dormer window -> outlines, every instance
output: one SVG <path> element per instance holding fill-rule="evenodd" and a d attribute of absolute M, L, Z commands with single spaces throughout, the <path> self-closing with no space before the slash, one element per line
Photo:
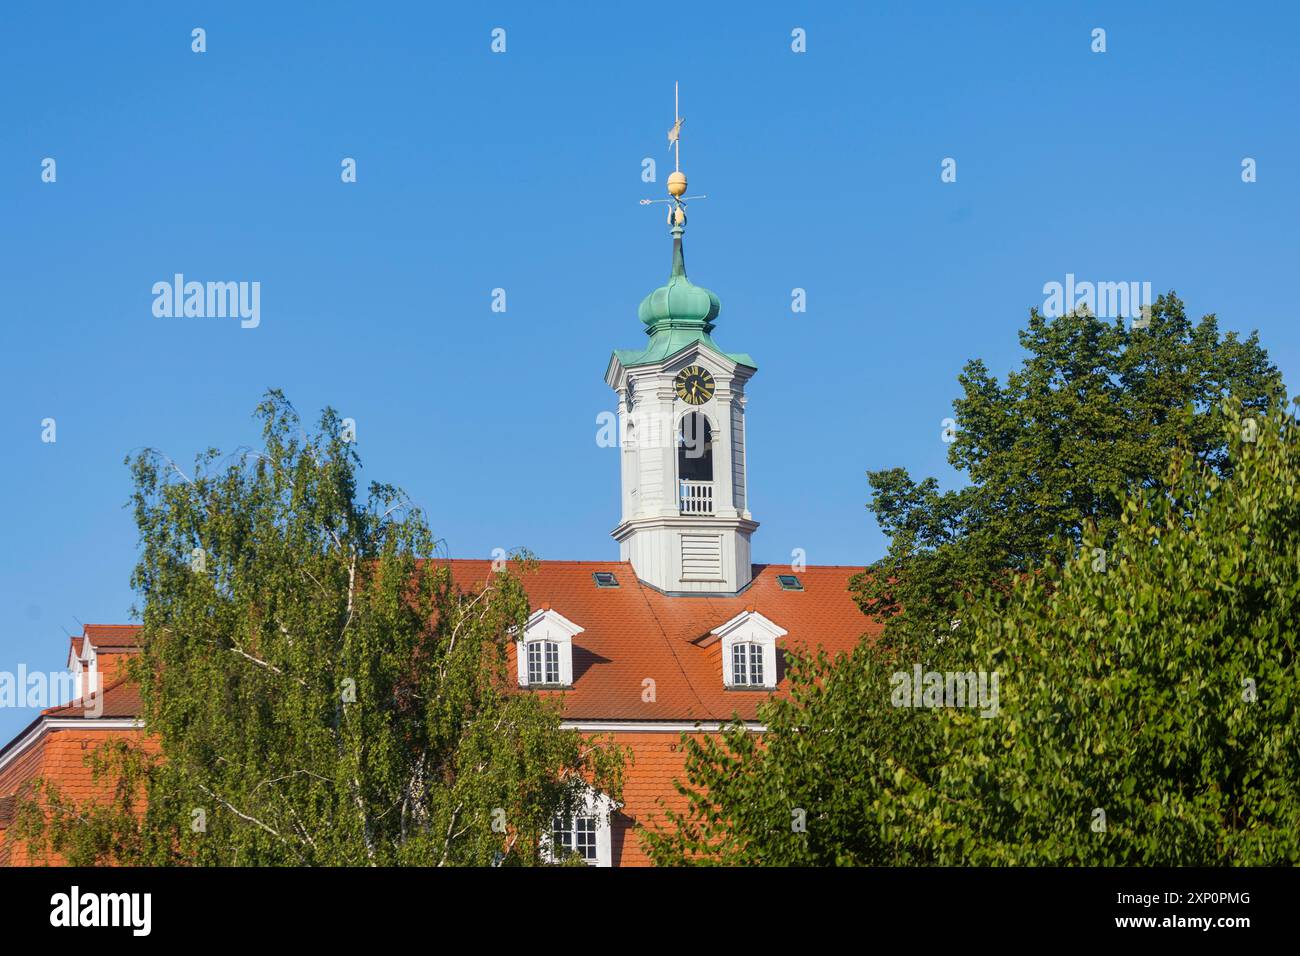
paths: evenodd
<path fill-rule="evenodd" d="M 526 641 L 527 655 L 528 685 L 547 684 L 560 685 L 559 646 L 558 642 L 545 640 Z"/>
<path fill-rule="evenodd" d="M 723 678 L 724 686 L 731 689 L 746 690 L 772 690 L 777 685 L 777 639 L 785 636 L 788 632 L 758 612 L 751 609 L 743 612 L 712 631 L 710 637 L 721 641 Z"/>
<path fill-rule="evenodd" d="M 83 699 L 101 691 L 103 682 L 99 674 L 97 656 L 94 646 L 89 638 L 83 638 L 80 653 L 74 648 L 70 649 L 69 666 L 75 677 L 75 699 Z"/>
<path fill-rule="evenodd" d="M 578 856 L 590 865 L 597 863 L 597 820 L 593 814 L 579 813 L 567 819 L 560 815 L 554 817 L 552 833 L 552 846 L 556 857 Z"/>
<path fill-rule="evenodd" d="M 736 686 L 749 686 L 764 687 L 763 647 L 757 643 L 738 642 L 732 645 L 732 673 L 733 681 Z"/>
<path fill-rule="evenodd" d="M 554 815 L 550 832 L 541 835 L 543 857 L 554 864 L 575 857 L 592 866 L 608 867 L 612 865 L 612 833 L 611 816 L 620 807 L 607 796 L 587 786 L 570 816 L 561 812 Z"/>
<path fill-rule="evenodd" d="M 522 635 L 516 638 L 519 686 L 527 688 L 556 688 L 573 686 L 573 638 L 585 630 L 551 609 L 543 608 L 533 613 L 526 624 Z"/>

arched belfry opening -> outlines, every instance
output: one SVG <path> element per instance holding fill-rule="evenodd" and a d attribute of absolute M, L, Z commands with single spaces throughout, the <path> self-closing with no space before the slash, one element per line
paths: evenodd
<path fill-rule="evenodd" d="M 679 428 L 678 441 L 678 473 L 681 480 L 702 481 L 713 481 L 713 436 L 708 420 L 705 416 L 697 412 L 692 412 L 682 417 Z"/>
<path fill-rule="evenodd" d="M 680 508 L 681 514 L 713 514 L 713 433 L 707 417 L 699 412 L 690 412 L 681 418 L 677 438 L 677 454 Z"/>

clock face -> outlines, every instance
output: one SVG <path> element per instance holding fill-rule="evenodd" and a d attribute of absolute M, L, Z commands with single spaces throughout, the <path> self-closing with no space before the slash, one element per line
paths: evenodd
<path fill-rule="evenodd" d="M 678 397 L 689 405 L 700 405 L 712 398 L 716 387 L 714 378 L 708 370 L 696 364 L 680 370 L 674 381 L 675 390 Z"/>

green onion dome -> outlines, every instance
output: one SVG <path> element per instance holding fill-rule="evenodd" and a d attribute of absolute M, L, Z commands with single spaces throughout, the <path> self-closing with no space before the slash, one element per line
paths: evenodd
<path fill-rule="evenodd" d="M 669 329 L 699 329 L 709 332 L 720 310 L 720 300 L 713 292 L 690 282 L 685 273 L 681 228 L 674 228 L 672 272 L 667 284 L 658 288 L 645 297 L 639 305 L 638 315 L 650 334 Z"/>

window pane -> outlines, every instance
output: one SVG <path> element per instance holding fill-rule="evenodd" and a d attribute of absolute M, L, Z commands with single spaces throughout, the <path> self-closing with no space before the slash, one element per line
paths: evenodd
<path fill-rule="evenodd" d="M 545 676 L 546 683 L 558 684 L 560 680 L 559 665 L 558 644 L 554 642 L 545 642 Z"/>
<path fill-rule="evenodd" d="M 527 646 L 527 664 L 528 684 L 543 683 L 541 652 L 540 642 L 529 642 Z"/>
<path fill-rule="evenodd" d="M 596 857 L 596 819 L 592 816 L 580 816 L 575 821 L 575 849 L 585 860 L 594 861 Z"/>
<path fill-rule="evenodd" d="M 552 855 L 555 860 L 559 861 L 572 850 L 574 834 L 561 816 L 557 815 L 553 820 L 552 841 Z"/>
<path fill-rule="evenodd" d="M 764 686 L 764 669 L 761 645 L 752 643 L 738 643 L 732 646 L 732 672 L 733 684 L 737 686 Z"/>

